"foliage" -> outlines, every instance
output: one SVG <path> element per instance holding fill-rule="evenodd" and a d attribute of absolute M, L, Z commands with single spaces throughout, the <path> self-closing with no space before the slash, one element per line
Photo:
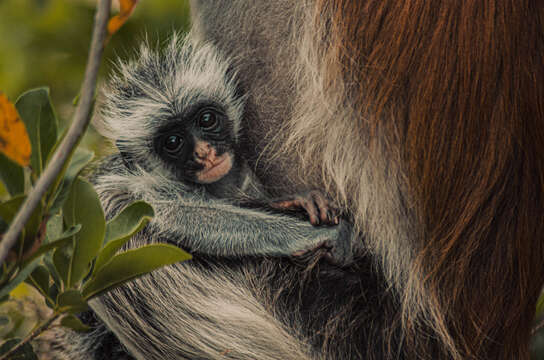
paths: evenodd
<path fill-rule="evenodd" d="M 106 223 L 98 197 L 92 186 L 78 175 L 93 156 L 89 151 L 78 149 L 34 213 L 0 271 L 0 299 L 7 300 L 11 291 L 24 280 L 37 289 L 53 312 L 53 317 L 63 316 L 60 324 L 82 332 L 87 328 L 73 315 L 87 309 L 87 301 L 93 297 L 139 275 L 149 272 L 159 267 L 187 259 L 189 255 L 178 248 L 167 244 L 154 244 L 116 254 L 131 236 L 143 228 L 153 216 L 153 209 L 145 202 L 136 202 L 128 206 L 110 221 Z M 24 93 L 17 101 L 15 105 L 25 125 L 33 147 L 30 157 L 30 167 L 24 168 L 15 162 L 11 163 L 9 171 L 16 168 L 22 176 L 12 177 L 8 180 L 19 184 L 9 185 L 6 181 L 6 187 L 10 192 L 10 198 L 0 204 L 0 226 L 4 231 L 19 209 L 28 191 L 47 162 L 61 137 L 57 133 L 57 120 L 46 88 L 39 88 Z M 20 348 L 21 359 L 30 359 L 33 355 L 31 347 L 25 345 Z M 19 343 L 20 339 L 10 339 L 1 346 L 4 352 Z M 22 136 L 18 128 L 12 136 Z M 8 169 L 0 168 L 4 174 Z M 6 157 L 4 163 L 11 162 Z"/>
<path fill-rule="evenodd" d="M 10 98 L 14 98 L 26 89 L 38 87 L 47 83 L 52 90 L 52 101 L 56 104 L 60 119 L 68 118 L 72 111 L 72 100 L 79 90 L 85 67 L 90 39 L 96 0 L 1 0 L 0 5 L 0 34 L 5 34 L 0 39 L 0 88 Z M 139 1 L 129 21 L 111 38 L 105 51 L 101 75 L 105 76 L 115 68 L 115 59 L 119 57 L 130 57 L 144 38 L 153 43 L 159 43 L 166 40 L 169 34 L 174 30 L 188 29 L 188 0 L 154 0 L 152 1 Z"/>
<path fill-rule="evenodd" d="M 72 103 L 82 81 L 86 62 L 96 0 L 1 0 L 0 5 L 0 33 L 5 35 L 0 38 L 0 88 L 9 98 L 14 99 L 26 89 L 38 87 L 46 84 L 50 87 L 52 100 L 56 107 L 60 130 L 65 127 L 72 115 L 74 108 Z M 117 58 L 127 58 L 132 56 L 136 47 L 145 39 L 152 44 L 159 44 L 166 41 L 173 30 L 183 30 L 188 28 L 189 22 L 188 17 L 189 11 L 188 0 L 155 0 L 151 1 L 139 1 L 130 18 L 109 41 L 104 53 L 104 58 L 99 77 L 104 78 L 115 69 Z M 104 147 L 100 146 L 102 139 L 91 127 L 83 140 L 82 145 L 92 149 L 99 156 L 104 155 Z"/>

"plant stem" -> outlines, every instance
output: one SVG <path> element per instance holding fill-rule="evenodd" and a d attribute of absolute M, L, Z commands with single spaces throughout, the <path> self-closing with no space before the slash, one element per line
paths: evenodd
<path fill-rule="evenodd" d="M 7 360 L 10 356 L 15 354 L 18 350 L 31 341 L 39 335 L 49 327 L 60 315 L 60 313 L 54 313 L 53 316 L 46 320 L 45 322 L 38 326 L 19 343 L 14 347 L 6 353 L 1 356 L 0 360 Z"/>
<path fill-rule="evenodd" d="M 531 336 L 532 336 L 538 332 L 538 331 L 544 327 L 544 318 L 543 318 L 532 328 L 531 332 Z"/>
<path fill-rule="evenodd" d="M 89 55 L 81 91 L 81 97 L 76 110 L 73 121 L 64 139 L 53 156 L 45 171 L 38 180 L 34 188 L 27 197 L 0 243 L 0 264 L 3 262 L 34 210 L 48 189 L 55 180 L 83 134 L 90 120 L 90 113 L 93 101 L 98 71 L 104 46 L 104 42 L 106 35 L 106 27 L 110 12 L 111 0 L 101 0 L 98 4 Z"/>

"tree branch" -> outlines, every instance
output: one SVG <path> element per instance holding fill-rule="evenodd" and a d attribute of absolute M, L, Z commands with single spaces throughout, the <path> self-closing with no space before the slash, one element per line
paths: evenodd
<path fill-rule="evenodd" d="M 98 72 L 106 36 L 106 27 L 110 12 L 111 0 L 101 0 L 98 5 L 95 20 L 90 50 L 83 83 L 80 92 L 81 96 L 71 125 L 65 137 L 52 158 L 49 164 L 26 199 L 16 216 L 11 223 L 0 244 L 0 265 L 4 261 L 9 251 L 15 243 L 24 226 L 41 199 L 60 173 L 65 163 L 83 135 L 90 120 L 90 113 L 94 97 Z"/>
<path fill-rule="evenodd" d="M 538 331 L 544 327 L 544 317 L 540 319 L 536 325 L 534 325 L 531 331 L 531 336 L 535 335 Z"/>

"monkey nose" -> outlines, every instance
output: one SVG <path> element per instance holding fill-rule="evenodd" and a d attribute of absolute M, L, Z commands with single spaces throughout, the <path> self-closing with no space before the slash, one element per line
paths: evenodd
<path fill-rule="evenodd" d="M 203 160 L 209 157 L 210 154 L 212 150 L 212 148 L 210 144 L 206 142 L 202 141 L 197 141 L 195 145 L 194 154 L 194 156 L 198 159 Z"/>
<path fill-rule="evenodd" d="M 200 159 L 204 159 L 206 158 L 209 151 L 210 146 L 209 143 L 201 141 L 197 141 L 195 145 L 194 154 L 196 158 Z"/>
<path fill-rule="evenodd" d="M 207 151 L 203 151 L 202 149 L 195 149 L 194 156 L 198 159 L 202 160 L 206 158 L 207 156 Z"/>

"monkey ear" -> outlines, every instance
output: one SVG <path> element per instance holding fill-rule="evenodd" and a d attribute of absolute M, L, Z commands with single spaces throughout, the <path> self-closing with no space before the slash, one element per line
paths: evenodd
<path fill-rule="evenodd" d="M 125 151 L 123 151 L 125 147 L 122 140 L 116 140 L 115 144 L 124 163 L 128 170 L 133 171 L 136 169 L 135 164 L 135 160 L 131 154 Z"/>

